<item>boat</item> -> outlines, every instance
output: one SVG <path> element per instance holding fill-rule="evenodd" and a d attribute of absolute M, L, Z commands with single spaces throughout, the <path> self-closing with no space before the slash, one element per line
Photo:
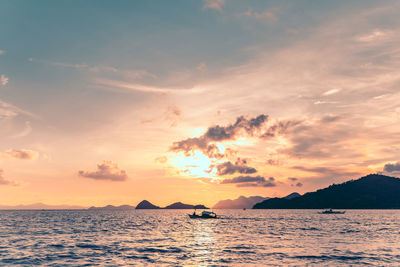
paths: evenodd
<path fill-rule="evenodd" d="M 317 212 L 320 214 L 343 214 L 346 212 L 344 211 L 335 211 L 331 209 L 328 209 L 321 212 Z"/>
<path fill-rule="evenodd" d="M 208 211 L 204 211 L 200 214 L 196 214 L 196 212 L 193 212 L 193 214 L 188 214 L 189 217 L 193 219 L 197 218 L 208 219 L 216 219 L 217 217 L 217 215 L 213 212 Z"/>

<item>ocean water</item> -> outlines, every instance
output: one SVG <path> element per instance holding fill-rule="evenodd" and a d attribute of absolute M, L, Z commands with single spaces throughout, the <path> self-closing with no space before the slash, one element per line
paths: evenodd
<path fill-rule="evenodd" d="M 190 219 L 187 215 L 190 210 L 77 211 L 59 210 L 61 211 L 0 211 L 0 266 L 14 265 L 29 266 L 33 265 L 50 266 L 120 266 L 133 265 L 144 266 L 149 265 L 166 266 L 263 266 L 292 266 L 307 265 L 330 266 L 361 265 L 394 266 L 400 265 L 400 210 L 350 210 L 342 215 L 322 215 L 313 210 L 217 210 L 217 214 L 222 215 L 221 219 L 210 220 Z"/>

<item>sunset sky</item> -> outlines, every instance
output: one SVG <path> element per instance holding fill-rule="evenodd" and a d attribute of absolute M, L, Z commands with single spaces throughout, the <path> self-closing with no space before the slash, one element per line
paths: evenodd
<path fill-rule="evenodd" d="M 238 0 L 114 1 L 56 1 L 4 0 L 0 9 L 0 205 L 11 205 L 35 203 L 80 205 L 135 204 L 144 199 L 161 206 L 177 201 L 192 204 L 214 205 L 218 200 L 243 196 L 283 196 L 295 191 L 303 193 L 371 173 L 381 172 L 394 177 L 400 174 L 400 1 L 242 1 Z"/>

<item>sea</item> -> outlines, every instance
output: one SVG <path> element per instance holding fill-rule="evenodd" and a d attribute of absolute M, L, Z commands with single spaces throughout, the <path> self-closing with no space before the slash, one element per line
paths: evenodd
<path fill-rule="evenodd" d="M 131 266 L 305 266 L 352 266 L 356 265 L 379 266 L 400 266 L 400 210 L 349 210 L 344 214 L 320 214 L 315 210 L 214 210 L 221 217 L 217 219 L 190 219 L 187 214 L 193 212 L 189 210 L 125 210 L 121 211 L 87 210 L 27 210 L 23 211 L 0 211 L 0 266 Z"/>

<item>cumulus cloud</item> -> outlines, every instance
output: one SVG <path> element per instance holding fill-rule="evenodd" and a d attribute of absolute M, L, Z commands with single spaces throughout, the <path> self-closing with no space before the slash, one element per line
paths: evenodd
<path fill-rule="evenodd" d="M 227 175 L 237 173 L 246 174 L 250 174 L 258 172 L 255 168 L 247 166 L 247 160 L 238 158 L 236 162 L 233 164 L 229 161 L 220 164 L 216 166 L 218 175 Z"/>
<path fill-rule="evenodd" d="M 126 180 L 128 176 L 127 177 L 126 171 L 122 170 L 119 169 L 116 163 L 114 163 L 111 161 L 103 161 L 103 163 L 97 165 L 97 170 L 92 172 L 88 171 L 82 171 L 82 170 L 78 172 L 79 176 L 92 179 L 99 180 L 121 181 L 125 181 Z"/>
<path fill-rule="evenodd" d="M 278 121 L 276 122 L 267 129 L 264 134 L 261 135 L 261 138 L 269 138 L 274 137 L 278 135 L 282 135 L 287 133 L 289 129 L 298 125 L 301 124 L 301 121 L 297 120 L 288 120 L 286 121 Z"/>
<path fill-rule="evenodd" d="M 396 162 L 398 163 L 389 163 L 384 165 L 384 169 L 383 170 L 387 172 L 400 172 L 400 162 Z"/>
<path fill-rule="evenodd" d="M 303 185 L 299 180 L 298 178 L 294 177 L 288 177 L 287 180 L 289 180 L 291 186 L 302 187 Z M 295 183 L 296 182 L 298 183 Z"/>
<path fill-rule="evenodd" d="M 31 150 L 23 149 L 11 149 L 4 152 L 3 155 L 7 157 L 25 160 L 30 160 L 35 159 L 38 157 L 39 153 L 35 151 Z"/>
<path fill-rule="evenodd" d="M 276 178 L 270 177 L 267 179 L 261 176 L 239 176 L 229 179 L 225 179 L 221 181 L 221 184 L 236 184 L 237 187 L 274 187 L 276 186 L 275 179 Z"/>
<path fill-rule="evenodd" d="M 207 130 L 202 136 L 193 138 L 189 138 L 182 141 L 174 142 L 172 146 L 170 147 L 170 151 L 178 152 L 183 151 L 185 155 L 189 155 L 195 150 L 200 150 L 205 154 L 211 157 L 222 157 L 217 146 L 213 143 L 217 142 L 221 142 L 230 140 L 234 140 L 239 137 L 243 135 L 252 136 L 259 134 L 263 125 L 267 120 L 269 116 L 262 114 L 254 118 L 249 119 L 243 116 L 238 117 L 235 123 L 225 126 L 221 126 L 217 125 L 209 128 Z"/>
<path fill-rule="evenodd" d="M 4 177 L 4 172 L 1 168 L 0 170 L 0 185 L 4 185 L 17 186 L 18 184 L 12 181 L 8 180 Z"/>
<path fill-rule="evenodd" d="M 0 77 L 0 84 L 4 86 L 8 83 L 9 79 L 8 77 L 3 74 L 1 74 Z"/>
<path fill-rule="evenodd" d="M 205 0 L 204 3 L 203 8 L 216 9 L 214 10 L 222 11 L 222 7 L 225 3 L 225 0 Z"/>

